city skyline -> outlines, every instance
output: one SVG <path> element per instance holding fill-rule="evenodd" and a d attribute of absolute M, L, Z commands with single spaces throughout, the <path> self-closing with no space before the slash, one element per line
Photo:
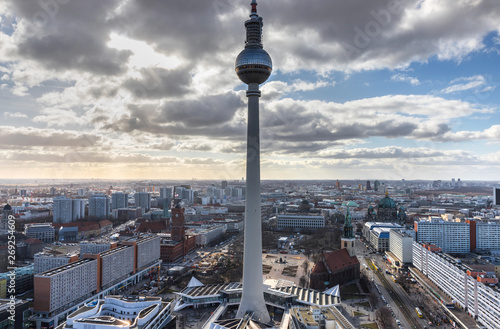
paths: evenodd
<path fill-rule="evenodd" d="M 241 22 L 247 18 L 249 1 L 165 1 L 160 3 L 116 0 L 104 3 L 97 1 L 48 0 L 40 2 L 6 1 L 0 5 L 0 100 L 0 178 L 111 179 L 240 179 L 245 174 L 246 89 L 232 71 L 235 57 L 241 49 L 244 31 Z M 273 56 L 273 75 L 261 89 L 262 179 L 426 179 L 494 180 L 499 168 L 500 121 L 498 84 L 500 80 L 498 22 L 500 7 L 495 1 L 372 1 L 364 3 L 318 1 L 313 4 L 276 0 L 259 2 L 259 9 L 267 14 L 263 45 Z"/>

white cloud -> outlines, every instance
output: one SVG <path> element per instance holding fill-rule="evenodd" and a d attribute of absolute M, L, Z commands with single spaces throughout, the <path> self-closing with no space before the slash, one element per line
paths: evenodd
<path fill-rule="evenodd" d="M 394 75 L 391 78 L 392 81 L 407 82 L 411 84 L 412 85 L 420 85 L 420 81 L 416 78 L 404 75 L 404 74 L 399 73 Z"/>
<path fill-rule="evenodd" d="M 10 118 L 28 118 L 28 116 L 27 115 L 20 112 L 10 113 L 12 112 L 5 112 L 4 115 L 5 117 Z"/>
<path fill-rule="evenodd" d="M 441 89 L 441 93 L 449 94 L 463 91 L 481 87 L 482 86 L 486 83 L 486 79 L 482 76 L 480 75 L 476 75 L 478 76 L 468 77 L 464 77 L 456 79 L 450 82 L 452 85 L 442 90 Z M 466 82 L 464 83 L 456 83 L 462 81 Z"/>

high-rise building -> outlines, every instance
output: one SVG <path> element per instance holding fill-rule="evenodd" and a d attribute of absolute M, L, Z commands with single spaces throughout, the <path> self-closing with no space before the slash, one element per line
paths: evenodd
<path fill-rule="evenodd" d="M 128 194 L 126 193 L 120 192 L 116 192 L 111 195 L 111 210 L 118 209 L 127 208 L 128 206 Z"/>
<path fill-rule="evenodd" d="M 493 190 L 493 204 L 499 206 L 500 204 L 500 188 L 496 187 L 494 187 Z"/>
<path fill-rule="evenodd" d="M 171 200 L 172 198 L 172 188 L 170 187 L 161 187 L 160 190 L 160 198 L 167 198 Z"/>
<path fill-rule="evenodd" d="M 151 194 L 147 192 L 138 192 L 134 194 L 135 206 L 135 207 L 139 207 L 143 208 L 143 213 L 149 211 L 151 207 Z"/>
<path fill-rule="evenodd" d="M 74 222 L 85 217 L 85 205 L 84 200 L 78 199 L 71 199 L 64 196 L 58 196 L 53 199 L 53 223 L 69 223 Z"/>
<path fill-rule="evenodd" d="M 53 199 L 53 223 L 68 223 L 72 222 L 72 199 L 68 198 L 64 196 L 60 196 Z"/>
<path fill-rule="evenodd" d="M 43 251 L 35 254 L 34 257 L 34 273 L 35 275 L 43 272 L 48 271 L 54 268 L 59 267 L 78 260 L 78 254 L 59 254 L 61 253 Z"/>
<path fill-rule="evenodd" d="M 413 242 L 415 238 L 415 232 L 411 231 L 412 232 L 407 232 L 403 230 L 391 229 L 389 235 L 390 235 L 389 246 L 390 250 L 397 258 L 399 260 L 403 263 L 412 263 L 412 258 Z M 413 234 L 409 233 L 413 232 Z"/>
<path fill-rule="evenodd" d="M 367 180 L 366 183 L 366 190 L 371 190 L 372 188 L 371 189 L 371 184 L 369 180 Z"/>
<path fill-rule="evenodd" d="M 72 202 L 72 220 L 73 222 L 78 220 L 81 219 L 85 218 L 85 201 L 81 199 L 73 199 Z"/>
<path fill-rule="evenodd" d="M 244 245 L 243 286 L 241 301 L 237 314 L 237 318 L 243 318 L 246 314 L 251 313 L 255 319 L 265 322 L 270 321 L 270 316 L 264 301 L 261 251 L 262 243 L 261 220 L 260 177 L 260 150 L 259 117 L 259 98 L 261 94 L 259 86 L 269 78 L 272 70 L 272 62 L 270 57 L 264 49 L 261 41 L 263 21 L 257 14 L 257 2 L 253 0 L 251 4 L 251 10 L 250 19 L 245 22 L 246 34 L 245 48 L 237 57 L 235 64 L 235 70 L 241 81 L 248 85 L 246 95 L 248 99 L 247 142 L 246 191 L 245 220 Z"/>
<path fill-rule="evenodd" d="M 484 267 L 467 264 L 445 253 L 439 248 L 433 245 L 413 242 L 413 265 L 424 275 L 441 289 L 448 297 L 451 300 L 478 322 L 478 328 L 480 322 L 486 328 L 500 328 L 500 308 L 498 303 L 499 297 L 498 289 L 494 288 L 498 285 L 498 278 L 490 273 L 484 271 Z"/>
<path fill-rule="evenodd" d="M 417 241 L 422 243 L 435 245 L 443 250 L 443 252 L 452 253 L 466 253 L 470 252 L 470 227 L 468 223 L 464 222 L 455 222 L 445 221 L 438 217 L 432 217 L 428 219 L 423 219 L 415 222 L 414 226 L 417 233 Z"/>
<path fill-rule="evenodd" d="M 85 296 L 89 296 L 98 290 L 98 262 L 94 259 L 83 259 L 43 273 L 36 274 L 34 278 L 34 311 L 48 314 L 67 305 L 76 300 Z"/>
<path fill-rule="evenodd" d="M 88 213 L 89 217 L 97 217 L 95 218 L 103 219 L 107 218 L 110 214 L 110 199 L 106 196 L 98 194 L 91 196 L 89 200 L 89 209 Z"/>

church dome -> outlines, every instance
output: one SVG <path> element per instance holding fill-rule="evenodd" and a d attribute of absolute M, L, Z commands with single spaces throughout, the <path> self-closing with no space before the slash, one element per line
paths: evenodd
<path fill-rule="evenodd" d="M 386 196 L 381 200 L 380 201 L 378 205 L 378 208 L 383 208 L 388 209 L 392 208 L 395 209 L 397 208 L 396 204 L 393 199 L 391 199 L 386 193 Z"/>

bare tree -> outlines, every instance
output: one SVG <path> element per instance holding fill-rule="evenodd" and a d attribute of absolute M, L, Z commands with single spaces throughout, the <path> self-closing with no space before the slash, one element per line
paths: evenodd
<path fill-rule="evenodd" d="M 304 272 L 306 275 L 309 268 L 309 263 L 306 259 L 302 264 L 303 265 L 301 265 L 304 270 Z"/>
<path fill-rule="evenodd" d="M 379 302 L 379 298 L 377 294 L 373 292 L 372 291 L 369 295 L 369 302 L 371 305 L 372 309 L 375 309 L 377 306 Z"/>
<path fill-rule="evenodd" d="M 299 286 L 303 288 L 305 287 L 307 280 L 305 276 L 303 274 L 299 279 Z"/>
<path fill-rule="evenodd" d="M 383 306 L 376 310 L 375 316 L 376 320 L 382 329 L 392 329 L 393 327 L 393 322 L 391 310 L 385 306 Z"/>

